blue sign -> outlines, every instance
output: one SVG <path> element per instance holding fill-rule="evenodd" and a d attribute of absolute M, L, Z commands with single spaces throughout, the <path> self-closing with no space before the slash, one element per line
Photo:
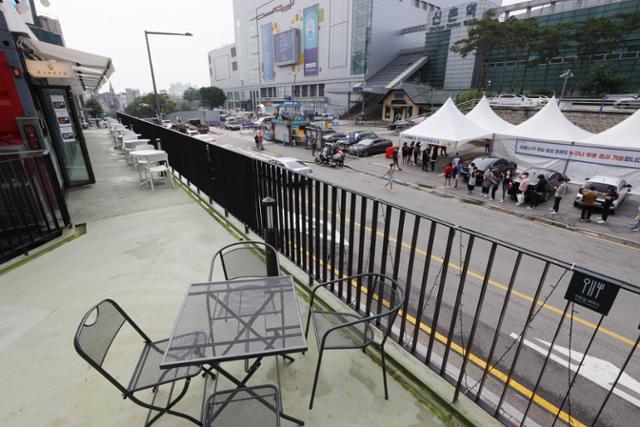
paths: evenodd
<path fill-rule="evenodd" d="M 303 15 L 304 47 L 304 76 L 314 75 L 318 75 L 319 70 L 318 57 L 318 13 L 319 7 L 317 4 L 308 8 L 304 9 Z"/>
<path fill-rule="evenodd" d="M 278 66 L 297 64 L 299 52 L 298 46 L 297 31 L 295 28 L 278 34 L 273 37 L 274 43 L 274 63 Z"/>
<path fill-rule="evenodd" d="M 266 81 L 272 81 L 274 76 L 273 75 L 274 64 L 273 57 L 273 46 L 272 23 L 263 25 L 261 28 L 262 32 L 262 57 L 263 61 L 262 65 L 263 79 Z"/>

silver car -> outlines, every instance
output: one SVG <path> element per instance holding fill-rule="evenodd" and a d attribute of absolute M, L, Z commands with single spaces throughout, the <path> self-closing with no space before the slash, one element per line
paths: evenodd
<path fill-rule="evenodd" d="M 612 213 L 616 212 L 618 206 L 624 201 L 632 186 L 623 179 L 616 177 L 597 175 L 586 180 L 580 187 L 574 201 L 574 206 L 578 207 L 582 205 L 582 190 L 593 186 L 598 193 L 598 196 L 594 204 L 595 207 L 601 207 L 604 200 L 604 196 L 608 190 L 609 186 L 614 186 L 620 198 L 614 201 L 610 209 Z"/>
<path fill-rule="evenodd" d="M 300 160 L 296 158 L 290 157 L 281 157 L 277 158 L 273 158 L 269 160 L 269 163 L 274 164 L 280 167 L 287 169 L 291 171 L 302 175 L 309 176 L 313 175 L 312 169 L 306 164 Z"/>

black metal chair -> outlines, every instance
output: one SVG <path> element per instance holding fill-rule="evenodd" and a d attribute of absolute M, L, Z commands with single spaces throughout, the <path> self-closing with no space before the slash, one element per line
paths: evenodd
<path fill-rule="evenodd" d="M 90 309 L 84 316 L 78 327 L 74 339 L 74 346 L 79 355 L 83 358 L 119 390 L 125 399 L 129 399 L 138 405 L 150 410 L 145 423 L 145 427 L 149 426 L 166 413 L 186 419 L 200 426 L 201 421 L 185 413 L 173 411 L 171 408 L 184 397 L 189 387 L 190 379 L 200 372 L 202 368 L 195 366 L 162 370 L 159 365 L 169 340 L 152 341 L 123 310 L 117 303 L 110 299 L 105 299 Z M 125 324 L 130 325 L 142 339 L 144 346 L 135 367 L 127 386 L 121 383 L 104 368 L 104 362 L 118 333 Z M 158 387 L 164 384 L 171 384 L 171 390 L 167 401 L 164 407 L 155 404 Z M 136 397 L 134 393 L 153 388 L 153 399 L 150 404 Z M 172 396 L 176 382 L 185 380 L 182 389 L 172 401 Z M 197 334 L 193 334 L 193 343 L 196 347 L 201 337 Z M 158 412 L 152 416 L 153 411 Z"/>
<path fill-rule="evenodd" d="M 211 395 L 207 400 L 204 410 L 203 427 L 228 427 L 232 426 L 247 427 L 280 427 L 281 400 L 278 388 L 272 385 L 259 386 L 228 390 L 217 392 Z"/>
<path fill-rule="evenodd" d="M 221 264 L 225 279 L 230 280 L 259 277 L 276 276 L 280 276 L 280 268 L 279 261 L 276 249 L 272 246 L 264 242 L 256 241 L 241 241 L 226 246 L 216 252 L 211 261 L 208 280 L 212 282 L 214 269 L 218 257 Z M 268 264 L 269 257 L 274 257 L 276 267 L 274 271 L 269 271 Z"/>
<path fill-rule="evenodd" d="M 388 401 L 388 394 L 384 346 L 389 335 L 393 324 L 399 311 L 403 305 L 405 297 L 397 282 L 390 277 L 374 273 L 366 273 L 319 284 L 312 290 L 305 332 L 307 338 L 312 318 L 319 352 L 309 407 L 312 409 L 324 350 L 347 349 L 361 349 L 365 351 L 366 347 L 374 342 L 373 326 L 383 331 L 383 337 L 380 344 L 380 352 L 381 356 L 385 397 Z M 335 312 L 314 309 L 313 304 L 318 290 L 342 282 L 347 286 L 351 286 L 353 282 L 362 284 L 363 292 L 366 292 L 365 305 L 363 313 L 351 312 Z"/>

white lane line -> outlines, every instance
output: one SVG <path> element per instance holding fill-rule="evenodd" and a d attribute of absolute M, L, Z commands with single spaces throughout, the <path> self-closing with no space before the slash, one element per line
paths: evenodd
<path fill-rule="evenodd" d="M 583 377 L 608 391 L 612 386 L 620 371 L 613 363 L 606 360 L 587 355 L 581 368 L 578 374 Z M 640 382 L 623 372 L 622 375 L 613 393 L 637 407 L 640 407 Z M 576 372 L 580 361 L 583 357 L 583 353 L 578 352 L 555 344 L 553 348 L 550 358 L 557 363 L 564 367 L 569 367 L 571 371 Z M 535 351 L 546 357 L 550 346 L 550 342 L 535 338 L 542 346 L 526 339 L 524 340 L 524 344 Z M 619 389 L 619 385 L 633 392 L 637 396 L 635 397 L 628 393 Z M 510 333 L 511 338 L 517 340 L 520 338 L 518 334 Z M 566 358 L 560 357 L 559 355 L 565 356 Z M 569 356 L 571 360 L 569 364 Z"/>

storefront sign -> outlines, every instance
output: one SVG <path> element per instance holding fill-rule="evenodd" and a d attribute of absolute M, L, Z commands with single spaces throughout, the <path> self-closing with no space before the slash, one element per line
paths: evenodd
<path fill-rule="evenodd" d="M 456 6 L 446 9 L 437 9 L 432 12 L 428 31 L 431 32 L 443 31 L 448 29 L 452 29 L 468 25 L 469 21 L 476 18 L 480 11 L 477 2 L 473 2 L 471 3 Z"/>
<path fill-rule="evenodd" d="M 615 149 L 595 147 L 583 145 L 571 144 L 565 144 L 549 142 L 521 140 L 516 140 L 516 153 L 539 157 L 574 161 L 579 162 L 621 167 L 640 169 L 640 153 L 636 150 Z"/>
<path fill-rule="evenodd" d="M 262 66 L 263 79 L 266 81 L 273 81 L 273 70 L 274 66 L 273 61 L 273 46 L 272 23 L 263 25 L 261 28 L 262 44 L 262 57 L 263 61 Z"/>
<path fill-rule="evenodd" d="M 60 134 L 63 143 L 68 143 L 75 142 L 76 138 L 68 108 L 66 98 L 62 95 L 51 95 L 50 97 Z"/>
<path fill-rule="evenodd" d="M 30 60 L 26 60 L 27 70 L 32 77 L 41 78 L 60 78 L 65 79 L 74 77 L 74 73 L 71 64 L 66 62 Z"/>
<path fill-rule="evenodd" d="M 292 29 L 287 31 L 279 33 L 274 36 L 274 62 L 276 66 L 284 66 L 297 64 L 299 60 L 299 31 L 296 29 Z"/>
<path fill-rule="evenodd" d="M 318 61 L 318 17 L 319 4 L 304 9 L 303 25 L 304 37 L 304 76 L 318 75 L 319 70 Z"/>
<path fill-rule="evenodd" d="M 606 316 L 609 312 L 620 288 L 616 285 L 600 278 L 576 271 L 574 272 L 565 296 L 566 299 L 587 308 Z"/>

